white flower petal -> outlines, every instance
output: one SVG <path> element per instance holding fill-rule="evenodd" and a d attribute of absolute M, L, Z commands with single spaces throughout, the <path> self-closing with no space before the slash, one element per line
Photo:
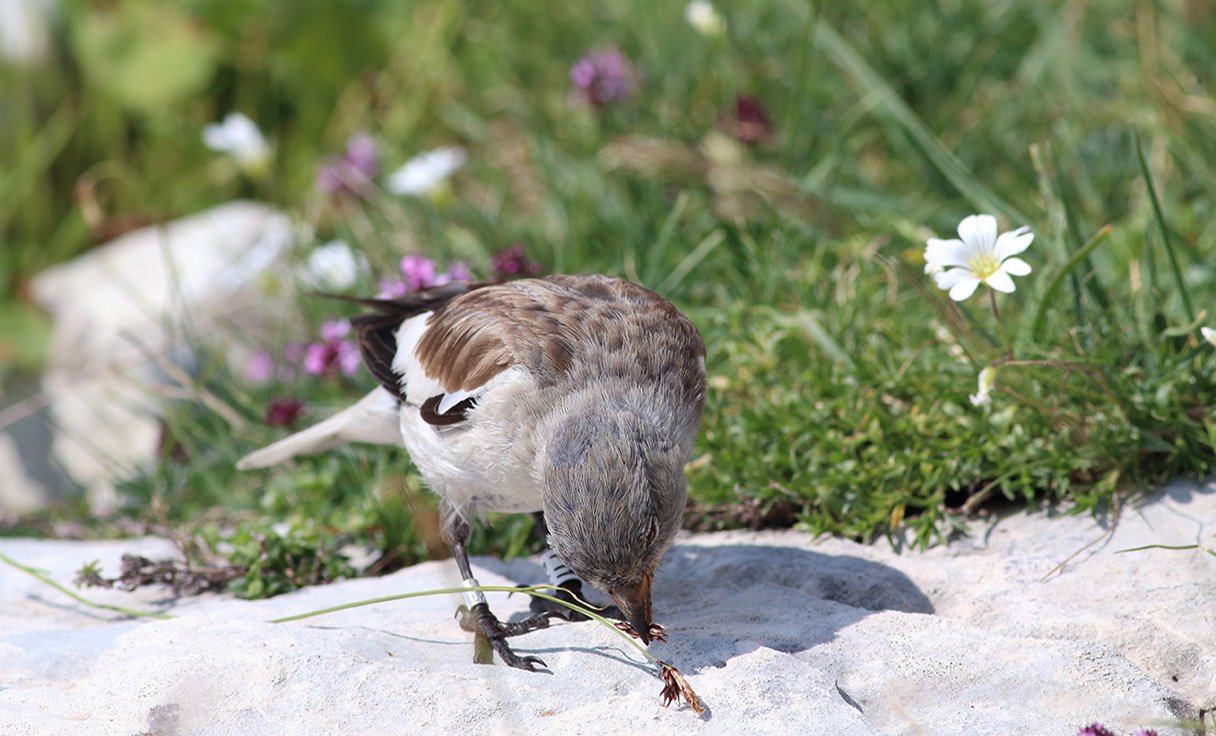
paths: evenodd
<path fill-rule="evenodd" d="M 973 277 L 969 269 L 963 268 L 951 268 L 951 269 L 940 271 L 934 274 L 934 280 L 939 289 L 951 289 L 962 277 Z"/>
<path fill-rule="evenodd" d="M 1030 265 L 1022 259 L 1015 257 L 1004 260 L 999 268 L 1012 276 L 1024 276 L 1030 274 L 1032 269 Z"/>
<path fill-rule="evenodd" d="M 202 133 L 202 139 L 206 147 L 211 150 L 222 153 L 227 153 L 230 147 L 226 129 L 220 123 L 214 123 L 204 126 Z"/>
<path fill-rule="evenodd" d="M 983 281 L 996 291 L 1004 293 L 1011 293 L 1015 291 L 1015 285 L 1008 273 L 1007 274 L 1002 266 L 995 272 L 989 276 Z"/>
<path fill-rule="evenodd" d="M 241 113 L 229 113 L 222 122 L 205 126 L 202 132 L 203 142 L 209 149 L 230 155 L 240 166 L 248 171 L 256 171 L 268 165 L 271 155 L 270 146 L 254 122 Z"/>
<path fill-rule="evenodd" d="M 981 214 L 967 217 L 960 224 L 958 230 L 961 239 L 971 247 L 983 253 L 991 253 L 997 237 L 997 222 L 995 217 L 991 215 Z"/>
<path fill-rule="evenodd" d="M 969 272 L 965 272 L 964 278 L 959 279 L 955 285 L 950 289 L 949 294 L 950 298 L 955 301 L 963 301 L 972 295 L 980 283 L 979 279 L 972 276 Z"/>
<path fill-rule="evenodd" d="M 725 21 L 717 12 L 713 5 L 706 0 L 694 0 L 685 7 L 685 19 L 701 34 L 708 37 L 720 36 L 725 30 Z"/>
<path fill-rule="evenodd" d="M 366 268 L 366 261 L 356 254 L 345 241 L 336 240 L 313 250 L 303 267 L 301 275 L 306 284 L 315 288 L 334 290 L 344 290 L 354 285 L 360 271 Z"/>
<path fill-rule="evenodd" d="M 1014 231 L 1001 234 L 996 241 L 994 253 L 998 259 L 1002 260 L 1026 251 L 1035 236 L 1024 226 Z"/>
<path fill-rule="evenodd" d="M 426 194 L 440 186 L 458 169 L 467 161 L 467 155 L 463 148 L 456 147 L 438 149 L 416 156 L 390 175 L 386 182 L 386 189 L 393 194 L 418 196 Z"/>
<path fill-rule="evenodd" d="M 926 262 L 943 267 L 948 266 L 967 266 L 969 249 L 963 241 L 954 239 L 946 240 L 932 238 L 927 241 L 927 245 L 924 257 Z"/>
<path fill-rule="evenodd" d="M 991 366 L 987 366 L 978 374 L 978 391 L 985 394 L 991 392 L 995 384 L 996 370 Z"/>
<path fill-rule="evenodd" d="M 1205 327 L 1201 327 L 1200 330 L 1203 337 L 1208 343 L 1216 347 L 1216 329 Z"/>

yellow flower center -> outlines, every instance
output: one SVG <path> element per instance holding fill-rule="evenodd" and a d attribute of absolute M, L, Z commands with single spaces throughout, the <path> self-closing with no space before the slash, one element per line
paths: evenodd
<path fill-rule="evenodd" d="M 993 253 L 979 254 L 969 261 L 968 266 L 976 278 L 983 280 L 994 274 L 1000 266 L 1000 261 Z"/>

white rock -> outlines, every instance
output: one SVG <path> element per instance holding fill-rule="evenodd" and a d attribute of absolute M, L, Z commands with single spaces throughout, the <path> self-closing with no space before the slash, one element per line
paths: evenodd
<path fill-rule="evenodd" d="M 0 508 L 15 514 L 33 513 L 43 508 L 46 501 L 46 490 L 35 480 L 29 477 L 25 471 L 16 442 L 8 434 L 0 434 L 0 468 L 4 469 L 0 476 Z"/>
<path fill-rule="evenodd" d="M 135 473 L 154 459 L 160 435 L 159 408 L 148 387 L 164 380 L 158 368 L 143 355 L 135 341 L 163 354 L 182 349 L 182 334 L 188 330 L 194 339 L 213 339 L 227 324 L 248 323 L 248 315 L 269 312 L 263 296 L 245 287 L 283 251 L 291 238 L 286 218 L 268 206 L 251 202 L 233 202 L 174 222 L 135 231 L 38 275 L 33 282 L 33 293 L 54 319 L 49 362 L 43 380 L 56 435 L 51 452 L 71 477 L 88 491 L 95 507 L 102 511 L 114 500 L 114 483 Z"/>
<path fill-rule="evenodd" d="M 650 650 L 681 669 L 710 710 L 700 718 L 684 707 L 662 708 L 652 666 L 614 633 L 592 623 L 560 624 L 513 640 L 517 651 L 545 658 L 553 675 L 471 664 L 472 639 L 451 619 L 460 596 L 444 595 L 397 601 L 279 625 L 266 620 L 347 602 L 403 592 L 458 586 L 452 561 L 425 563 L 383 578 L 352 580 L 256 602 L 215 595 L 175 601 L 158 591 L 84 591 L 102 602 L 171 611 L 173 620 L 136 622 L 79 605 L 32 577 L 0 564 L 0 721 L 19 734 L 312 734 L 591 733 L 714 734 L 781 733 L 950 735 L 1075 734 L 1079 727 L 1098 720 L 1122 735 L 1147 726 L 1166 736 L 1193 733 L 1177 723 L 1216 705 L 1216 559 L 1199 551 L 1115 552 L 1143 544 L 1211 543 L 1216 487 L 1178 482 L 1141 507 L 1125 511 L 1115 531 L 1042 583 L 1039 578 L 1105 531 L 1089 517 L 1021 513 L 976 529 L 974 537 L 921 554 L 785 532 L 690 535 L 674 549 L 655 583 L 655 614 L 672 638 Z M 173 554 L 166 541 L 52 542 L 0 539 L 0 552 L 67 582 L 83 562 L 97 558 L 114 575 L 123 549 L 151 556 Z M 473 561 L 482 584 L 520 584 L 544 578 L 536 559 Z M 491 607 L 501 616 L 524 615 L 527 599 L 491 593 Z"/>

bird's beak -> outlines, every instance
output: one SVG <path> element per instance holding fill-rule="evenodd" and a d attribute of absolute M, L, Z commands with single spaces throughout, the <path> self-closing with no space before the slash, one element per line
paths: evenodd
<path fill-rule="evenodd" d="M 625 619 L 632 627 L 644 644 L 649 644 L 651 640 L 650 632 L 651 626 L 651 595 L 652 575 L 646 573 L 636 587 L 621 587 L 610 592 L 610 597 L 621 611 Z"/>

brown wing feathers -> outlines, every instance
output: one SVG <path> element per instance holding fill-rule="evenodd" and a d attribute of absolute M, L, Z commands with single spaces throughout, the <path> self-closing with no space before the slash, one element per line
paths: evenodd
<path fill-rule="evenodd" d="M 655 365 L 639 366 L 650 378 L 685 379 L 684 391 L 703 396 L 703 375 L 697 371 L 669 373 L 674 365 L 692 365 L 706 353 L 696 328 L 671 304 L 654 293 L 623 280 L 597 276 L 551 276 L 544 279 L 519 281 L 498 285 L 446 285 L 406 299 L 387 300 L 339 298 L 373 308 L 376 312 L 353 319 L 364 361 L 379 383 L 401 400 L 405 398 L 400 376 L 391 368 L 397 351 L 396 334 L 402 322 L 426 311 L 435 312 L 416 347 L 415 356 L 426 375 L 435 378 L 446 391 L 475 390 L 514 363 L 524 365 L 541 385 L 550 384 L 582 364 L 579 357 L 589 349 L 599 363 L 649 361 Z M 432 424 L 453 424 L 464 418 L 474 401 L 468 398 L 441 414 L 436 411 L 441 397 L 428 398 L 421 410 L 424 420 Z M 625 345 L 651 344 L 654 349 L 639 351 L 625 349 Z"/>
<path fill-rule="evenodd" d="M 456 297 L 487 285 L 454 283 L 423 291 L 411 297 L 399 299 L 364 299 L 333 295 L 322 295 L 371 308 L 374 312 L 354 318 L 352 322 L 363 361 L 378 383 L 401 401 L 405 400 L 401 377 L 391 368 L 397 351 L 396 334 L 403 321 L 425 312 L 439 310 Z"/>

